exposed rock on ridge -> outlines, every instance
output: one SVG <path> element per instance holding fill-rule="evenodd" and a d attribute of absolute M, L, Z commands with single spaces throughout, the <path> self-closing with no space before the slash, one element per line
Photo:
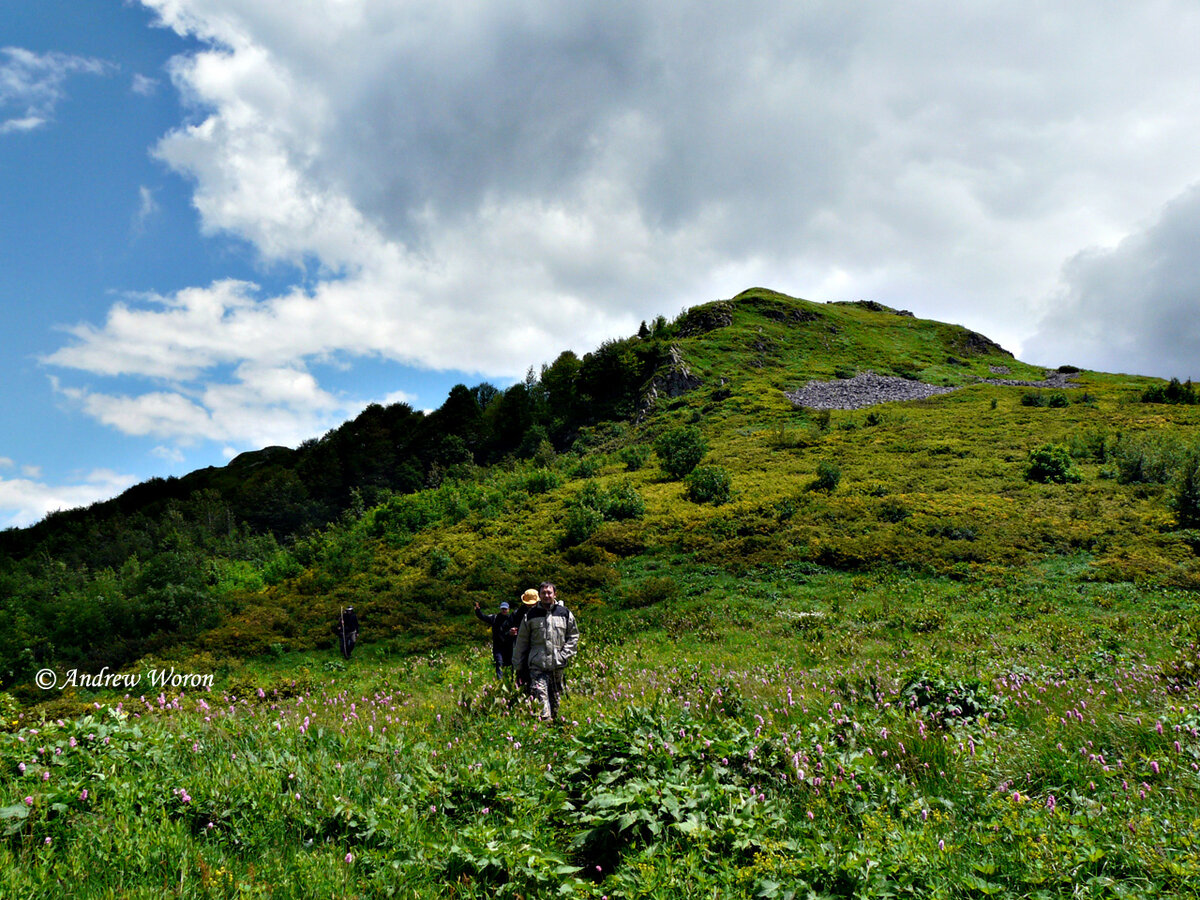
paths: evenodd
<path fill-rule="evenodd" d="M 643 394 L 636 417 L 637 422 L 643 421 L 661 397 L 674 398 L 694 390 L 702 384 L 702 380 L 691 372 L 690 368 L 684 360 L 678 346 L 673 345 L 668 348 L 668 359 L 652 378 Z"/>

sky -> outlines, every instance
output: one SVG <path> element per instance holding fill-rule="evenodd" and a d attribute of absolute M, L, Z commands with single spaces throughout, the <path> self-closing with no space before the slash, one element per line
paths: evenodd
<path fill-rule="evenodd" d="M 0 528 L 27 525 L 51 511 L 109 498 L 134 483 L 225 463 L 242 451 L 318 437 L 374 402 L 437 408 L 455 383 L 508 385 L 570 348 L 581 354 L 652 319 L 759 285 L 816 301 L 869 299 L 983 332 L 1027 362 L 1182 378 L 1200 376 L 1200 2 L 1047 0 L 874 2 L 747 0 L 734 4 L 608 0 L 421 0 L 0 0 Z"/>

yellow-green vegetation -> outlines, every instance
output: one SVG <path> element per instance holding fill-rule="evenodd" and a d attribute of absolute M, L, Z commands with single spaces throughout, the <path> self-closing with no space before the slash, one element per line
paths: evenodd
<path fill-rule="evenodd" d="M 1200 655 L 1198 445 L 1192 387 L 1086 371 L 1047 387 L 988 383 L 993 378 L 1039 382 L 1047 375 L 969 331 L 866 304 L 813 304 L 760 289 L 694 309 L 581 361 L 562 358 L 520 390 L 547 400 L 524 451 L 485 460 L 462 439 L 422 474 L 422 489 L 360 495 L 329 525 L 279 540 L 213 542 L 207 556 L 176 520 L 171 565 L 208 567 L 205 585 L 174 577 L 160 555 L 83 576 L 59 569 L 44 575 L 45 595 L 78 611 L 81 628 L 110 628 L 87 601 L 145 583 L 184 617 L 203 588 L 207 612 L 126 670 L 215 674 L 214 692 L 36 690 L 31 669 L 67 663 L 9 655 L 15 672 L 0 703 L 0 895 L 100 896 L 741 897 L 1193 897 L 1200 880 Z M 494 683 L 473 602 L 491 608 L 548 578 L 577 616 L 584 637 L 560 728 L 537 724 L 508 684 Z M 798 409 L 785 396 L 812 379 L 849 381 L 867 371 L 956 391 L 856 409 Z M 339 609 L 353 604 L 364 627 L 354 660 L 336 657 L 332 626 Z M 642 359 L 661 360 L 639 403 L 623 388 L 600 400 L 600 388 Z M 478 391 L 480 419 L 498 433 L 511 396 Z"/>

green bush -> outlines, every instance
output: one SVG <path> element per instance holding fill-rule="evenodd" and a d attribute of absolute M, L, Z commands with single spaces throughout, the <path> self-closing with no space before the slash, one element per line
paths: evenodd
<path fill-rule="evenodd" d="M 1070 454 L 1065 448 L 1052 444 L 1047 444 L 1030 452 L 1030 460 L 1025 475 L 1027 481 L 1042 483 L 1078 483 L 1082 477 L 1074 467 Z"/>
<path fill-rule="evenodd" d="M 698 503 L 722 504 L 729 500 L 731 492 L 731 476 L 724 467 L 713 465 L 697 467 L 685 477 L 686 495 L 689 500 Z"/>
<path fill-rule="evenodd" d="M 841 475 L 840 469 L 836 463 L 830 460 L 821 460 L 818 464 L 815 479 L 811 486 L 815 490 L 830 492 L 836 489 L 840 481 Z"/>
<path fill-rule="evenodd" d="M 652 451 L 650 447 L 640 444 L 623 447 L 616 457 L 623 463 L 628 471 L 637 471 L 644 467 L 647 462 Z"/>
<path fill-rule="evenodd" d="M 891 523 L 898 523 L 911 516 L 911 512 L 903 502 L 894 498 L 886 498 L 879 504 L 877 514 L 880 520 Z"/>
<path fill-rule="evenodd" d="M 598 456 L 590 455 L 582 458 L 573 469 L 571 473 L 572 477 L 577 478 L 592 478 L 600 472 L 602 465 L 602 461 Z"/>
<path fill-rule="evenodd" d="M 293 555 L 287 551 L 281 551 L 265 564 L 262 574 L 263 581 L 268 585 L 275 586 L 290 578 L 295 578 L 303 572 L 303 568 Z"/>
<path fill-rule="evenodd" d="M 1200 528 L 1200 449 L 1194 449 L 1183 462 L 1176 484 L 1172 500 L 1178 526 L 1182 528 Z"/>
<path fill-rule="evenodd" d="M 1109 455 L 1116 468 L 1118 482 L 1124 484 L 1166 484 L 1172 481 L 1182 466 L 1185 452 L 1179 440 L 1171 436 L 1150 433 L 1121 435 L 1110 450 Z"/>
<path fill-rule="evenodd" d="M 1141 397 L 1142 403 L 1163 403 L 1192 405 L 1200 403 L 1200 399 L 1197 395 L 1190 379 L 1181 384 L 1178 378 L 1172 378 L 1167 386 L 1155 385 L 1146 389 Z"/>
<path fill-rule="evenodd" d="M 524 479 L 524 489 L 531 495 L 546 493 L 556 488 L 561 484 L 562 480 L 558 473 L 545 468 L 534 471 Z"/>
<path fill-rule="evenodd" d="M 622 606 L 626 608 L 642 608 L 668 601 L 676 597 L 679 593 L 679 587 L 675 580 L 669 576 L 651 576 L 625 589 L 622 596 Z"/>
<path fill-rule="evenodd" d="M 675 427 L 661 435 L 654 444 L 654 449 L 660 460 L 664 472 L 672 479 L 680 479 L 687 475 L 700 463 L 708 449 L 708 445 L 699 429 L 693 425 Z"/>
<path fill-rule="evenodd" d="M 645 512 L 645 502 L 641 495 L 631 483 L 626 481 L 613 486 L 603 494 L 603 507 L 601 511 L 606 520 L 616 520 L 641 519 Z"/>
<path fill-rule="evenodd" d="M 580 503 L 570 506 L 564 519 L 563 545 L 574 546 L 585 541 L 600 528 L 604 520 L 603 514 L 593 507 Z"/>

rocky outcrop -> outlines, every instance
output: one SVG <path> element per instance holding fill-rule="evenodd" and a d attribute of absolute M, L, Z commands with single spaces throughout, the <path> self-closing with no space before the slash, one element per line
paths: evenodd
<path fill-rule="evenodd" d="M 837 305 L 841 305 L 854 306 L 871 311 L 896 315 L 904 317 L 914 317 L 914 314 L 908 310 L 899 310 L 876 301 L 866 300 L 859 300 L 855 301 L 831 301 Z"/>
<path fill-rule="evenodd" d="M 678 321 L 678 333 L 680 337 L 694 337 L 732 324 L 733 318 L 733 307 L 728 301 L 719 301 L 688 309 Z"/>
<path fill-rule="evenodd" d="M 684 360 L 678 346 L 672 345 L 667 352 L 667 359 L 651 379 L 644 392 L 635 419 L 640 422 L 644 420 L 661 398 L 676 398 L 697 388 L 702 384 L 702 380 L 691 372 L 690 368 Z"/>

